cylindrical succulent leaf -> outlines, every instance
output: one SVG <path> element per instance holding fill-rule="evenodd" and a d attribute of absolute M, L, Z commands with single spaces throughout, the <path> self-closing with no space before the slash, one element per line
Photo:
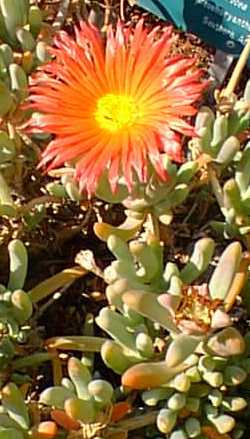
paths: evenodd
<path fill-rule="evenodd" d="M 213 371 L 215 368 L 216 363 L 215 362 L 214 358 L 211 356 L 205 355 L 200 357 L 198 365 L 199 370 L 203 372 Z"/>
<path fill-rule="evenodd" d="M 12 291 L 23 288 L 27 273 L 28 263 L 28 257 L 26 248 L 21 240 L 15 239 L 10 242 L 8 246 L 9 255 L 10 261 L 10 273 L 9 277 L 8 288 Z"/>
<path fill-rule="evenodd" d="M 233 279 L 236 273 L 240 263 L 242 256 L 242 250 L 241 246 L 239 242 L 235 242 L 229 245 L 228 245 L 220 257 L 218 265 L 214 271 L 209 283 L 209 291 L 212 299 L 219 299 L 224 300 L 229 292 Z"/>
<path fill-rule="evenodd" d="M 163 275 L 165 282 L 169 283 L 171 279 L 172 276 L 176 276 L 179 277 L 180 272 L 176 264 L 172 262 L 167 262 L 165 267 Z"/>
<path fill-rule="evenodd" d="M 168 409 L 161 409 L 158 414 L 157 417 L 156 423 L 158 428 L 160 432 L 166 434 L 171 432 L 175 425 L 177 420 L 177 413 L 172 410 Z"/>
<path fill-rule="evenodd" d="M 0 45 L 0 53 L 3 59 L 6 66 L 7 67 L 12 63 L 14 59 L 13 54 L 13 52 L 11 48 L 8 44 L 4 43 Z"/>
<path fill-rule="evenodd" d="M 61 383 L 62 386 L 69 390 L 73 394 L 75 393 L 75 389 L 74 385 L 70 379 L 66 377 L 63 377 Z"/>
<path fill-rule="evenodd" d="M 141 274 L 137 272 L 144 282 L 149 282 L 153 278 L 154 278 L 159 271 L 159 264 L 160 262 L 157 257 L 152 248 L 145 243 L 137 241 L 132 241 L 129 245 L 129 249 L 132 254 L 140 264 L 140 268 Z"/>
<path fill-rule="evenodd" d="M 173 390 L 168 388 L 154 388 L 156 389 L 152 389 L 144 391 L 141 396 L 144 403 L 148 406 L 155 406 L 157 405 L 159 401 L 168 399 L 171 395 L 173 392 Z"/>
<path fill-rule="evenodd" d="M 168 348 L 165 359 L 166 360 L 166 364 L 170 367 L 174 367 L 178 365 L 183 362 L 186 358 L 194 352 L 200 341 L 199 339 L 188 335 L 182 334 L 180 334 L 172 341 Z"/>
<path fill-rule="evenodd" d="M 206 127 L 210 129 L 212 128 L 215 118 L 215 116 L 213 112 L 210 108 L 206 106 L 202 106 L 199 110 L 196 116 L 195 125 L 196 130 L 198 130 L 201 128 Z"/>
<path fill-rule="evenodd" d="M 114 235 L 112 235 L 108 238 L 107 243 L 108 249 L 111 251 L 118 260 L 125 261 L 130 263 L 133 264 L 133 258 L 130 252 L 127 244 L 120 238 Z"/>
<path fill-rule="evenodd" d="M 108 340 L 102 345 L 101 350 L 101 355 L 102 359 L 106 365 L 106 366 L 110 368 L 115 372 L 119 374 L 121 374 L 135 363 L 138 362 L 138 359 L 134 359 L 134 363 L 130 357 L 126 355 L 125 355 L 124 351 L 121 346 L 117 343 L 111 340 Z"/>
<path fill-rule="evenodd" d="M 70 398 L 65 401 L 64 408 L 67 415 L 72 418 L 76 421 L 79 421 L 85 424 L 91 423 L 94 422 L 96 413 L 94 408 L 93 401 L 80 399 L 78 398 Z"/>
<path fill-rule="evenodd" d="M 242 197 L 237 183 L 235 179 L 231 178 L 231 179 L 227 180 L 223 187 L 224 199 L 224 204 L 227 209 L 233 209 L 236 215 L 237 214 L 244 214 L 248 213 L 244 211 L 244 207 L 242 201 Z"/>
<path fill-rule="evenodd" d="M 211 419 L 211 421 L 214 425 L 220 434 L 225 434 L 231 432 L 235 426 L 236 423 L 234 418 L 231 416 L 224 414 L 222 414 L 218 416 Z"/>
<path fill-rule="evenodd" d="M 32 34 L 27 29 L 23 28 L 19 28 L 16 32 L 16 36 L 24 52 L 25 51 L 33 51 L 36 43 L 34 38 Z"/>
<path fill-rule="evenodd" d="M 225 410 L 231 411 L 233 412 L 240 411 L 244 409 L 248 406 L 248 403 L 246 399 L 242 397 L 233 396 L 231 397 L 225 397 L 223 400 L 222 404 Z"/>
<path fill-rule="evenodd" d="M 210 238 L 203 238 L 196 242 L 192 255 L 189 262 L 187 264 L 181 271 L 180 276 L 182 281 L 187 284 L 190 284 L 206 270 L 210 262 L 214 252 L 215 245 L 214 241 Z"/>
<path fill-rule="evenodd" d="M 202 380 L 200 372 L 197 366 L 196 365 L 192 367 L 185 372 L 185 375 L 190 379 L 191 383 L 200 382 Z"/>
<path fill-rule="evenodd" d="M 126 387 L 130 387 L 134 389 L 144 389 L 158 387 L 167 383 L 171 379 L 179 372 L 178 368 L 171 368 L 167 367 L 165 361 L 160 362 L 148 363 L 141 363 L 131 367 L 123 374 L 122 379 L 122 385 Z M 182 367 L 185 369 L 185 366 Z"/>
<path fill-rule="evenodd" d="M 113 389 L 112 385 L 108 382 L 104 380 L 100 379 L 96 379 L 98 380 L 93 380 L 89 382 L 88 386 L 88 390 L 89 394 L 93 397 L 96 402 L 104 406 L 110 403 L 112 399 L 113 395 Z"/>
<path fill-rule="evenodd" d="M 26 74 L 22 68 L 22 67 L 17 64 L 13 63 L 9 65 L 9 71 L 11 82 L 11 87 L 12 91 L 16 91 L 18 94 L 21 100 L 22 100 L 26 97 L 27 93 L 27 89 L 28 83 Z"/>
<path fill-rule="evenodd" d="M 116 340 L 118 343 L 127 348 L 136 354 L 137 351 L 135 343 L 135 338 L 133 334 L 127 330 L 127 322 L 126 318 L 122 315 L 112 310 L 107 307 L 101 308 L 101 311 L 96 319 L 96 323 Z M 140 358 L 140 356 L 137 357 Z"/>
<path fill-rule="evenodd" d="M 212 157 L 215 157 L 216 155 L 215 151 L 213 151 L 211 147 L 212 135 L 212 129 L 208 127 L 201 127 L 197 132 L 197 133 L 200 137 L 197 139 L 195 139 L 195 143 L 198 147 L 199 150 L 204 153 L 208 154 Z M 190 142 L 190 148 L 194 141 L 192 139 Z"/>
<path fill-rule="evenodd" d="M 25 430 L 29 430 L 30 423 L 28 411 L 21 393 L 17 387 L 14 383 L 9 383 L 3 388 L 1 392 L 2 400 L 2 404 L 4 408 L 10 417 L 12 419 L 18 424 Z"/>
<path fill-rule="evenodd" d="M 122 296 L 129 288 L 128 280 L 126 278 L 122 278 L 117 280 L 111 284 L 107 286 L 105 293 L 109 304 L 114 306 L 114 307 L 122 312 L 123 308 Z M 143 283 L 141 286 L 143 287 Z"/>
<path fill-rule="evenodd" d="M 149 292 L 142 291 L 136 290 L 132 290 L 125 293 L 122 297 L 123 302 L 129 307 L 146 317 L 153 321 L 157 322 L 166 329 L 174 332 L 178 332 L 177 328 L 173 322 L 173 320 L 169 312 L 164 307 L 159 304 L 157 300 L 157 296 Z"/>
<path fill-rule="evenodd" d="M 27 4 L 26 0 L 0 0 L 0 11 L 4 19 L 4 23 L 9 35 L 11 40 L 15 42 L 15 38 L 16 28 L 26 25 L 27 15 Z"/>
<path fill-rule="evenodd" d="M 28 17 L 28 21 L 30 26 L 30 32 L 34 35 L 32 36 L 37 37 L 41 29 L 42 21 L 43 18 L 41 9 L 37 6 L 36 5 L 32 5 L 29 9 Z"/>
<path fill-rule="evenodd" d="M 217 156 L 216 161 L 218 163 L 225 166 L 231 162 L 237 152 L 239 151 L 240 147 L 240 142 L 237 137 L 233 136 L 231 136 L 227 139 L 226 139 L 221 148 Z"/>
<path fill-rule="evenodd" d="M 229 357 L 233 355 L 239 355 L 244 353 L 246 346 L 244 338 L 241 335 L 234 327 L 230 327 L 224 329 L 213 336 L 209 339 L 207 343 L 207 347 L 216 355 L 223 357 Z"/>
<path fill-rule="evenodd" d="M 53 407 L 62 409 L 64 408 L 64 404 L 66 400 L 76 396 L 72 391 L 61 386 L 53 386 L 55 387 L 50 387 L 44 390 L 41 394 L 39 400 L 42 403 L 49 406 L 53 406 Z"/>
<path fill-rule="evenodd" d="M 185 406 L 186 402 L 186 397 L 184 393 L 174 393 L 168 400 L 167 404 L 169 409 L 170 409 L 174 411 L 179 411 Z"/>
<path fill-rule="evenodd" d="M 82 364 L 80 360 L 74 357 L 71 357 L 68 362 L 68 370 L 69 376 L 74 385 L 76 389 L 76 393 L 79 398 L 85 399 L 89 399 L 88 386 L 88 385 L 91 380 L 91 375 L 88 369 L 85 365 Z"/>
<path fill-rule="evenodd" d="M 198 169 L 198 163 L 193 161 L 189 161 L 181 165 L 177 172 L 177 182 L 178 184 L 185 183 L 185 184 L 189 183 L 193 176 L 194 176 Z"/>
<path fill-rule="evenodd" d="M 250 142 L 248 142 L 243 152 L 242 157 L 237 167 L 235 174 L 235 179 L 239 187 L 241 192 L 244 193 L 248 189 L 250 181 L 249 166 L 250 168 Z"/>
<path fill-rule="evenodd" d="M 141 363 L 133 366 L 124 373 L 122 377 L 122 384 L 125 386 L 137 389 L 142 389 L 158 387 L 170 381 L 174 377 L 178 374 L 189 368 L 193 365 L 196 364 L 197 360 L 195 355 L 192 355 L 186 359 L 186 361 L 179 365 L 174 368 L 167 367 L 166 362 L 162 361 L 153 363 Z"/>
<path fill-rule="evenodd" d="M 220 372 L 215 371 L 213 372 L 208 371 L 203 373 L 203 379 L 211 386 L 215 388 L 220 387 L 223 383 L 223 374 Z"/>
<path fill-rule="evenodd" d="M 172 387 L 178 391 L 181 392 L 185 392 L 185 393 L 189 391 L 191 385 L 191 381 L 189 377 L 186 373 L 186 371 L 176 375 L 171 382 L 171 387 Z"/>
<path fill-rule="evenodd" d="M 171 434 L 169 438 L 170 439 L 186 439 L 188 438 L 184 430 L 182 429 L 178 429 L 171 433 Z"/>
<path fill-rule="evenodd" d="M 50 55 L 48 51 L 48 45 L 43 41 L 38 41 L 37 45 L 36 46 L 35 52 L 37 60 L 42 64 L 47 63 L 50 59 Z"/>
<path fill-rule="evenodd" d="M 12 295 L 11 297 L 11 301 L 13 305 L 13 314 L 14 316 L 20 324 L 22 324 L 28 320 L 32 315 L 33 309 L 32 303 L 27 293 L 22 290 L 15 290 Z"/>
<path fill-rule="evenodd" d="M 181 280 L 179 276 L 173 275 L 170 280 L 170 283 L 168 289 L 168 293 L 174 296 L 180 296 L 182 292 L 183 285 L 183 281 Z"/>
<path fill-rule="evenodd" d="M 148 358 L 150 358 L 153 356 L 154 352 L 153 342 L 151 337 L 148 334 L 141 332 L 136 336 L 136 347 L 141 354 L 142 355 Z"/>
<path fill-rule="evenodd" d="M 246 374 L 245 370 L 238 366 L 232 365 L 226 367 L 223 374 L 224 376 L 224 383 L 229 386 L 237 386 L 244 382 L 247 377 L 247 372 Z"/>
<path fill-rule="evenodd" d="M 77 202 L 81 200 L 82 198 L 82 194 L 81 194 L 77 185 L 74 181 L 70 181 L 65 184 L 65 188 L 68 195 L 71 200 Z"/>
<path fill-rule="evenodd" d="M 217 116 L 214 122 L 213 129 L 213 136 L 211 144 L 211 146 L 214 150 L 218 149 L 220 144 L 226 139 L 228 132 L 228 117 L 225 115 L 221 115 Z"/>
<path fill-rule="evenodd" d="M 185 421 L 185 428 L 188 438 L 196 438 L 201 432 L 201 425 L 199 420 L 193 417 L 189 418 Z"/>

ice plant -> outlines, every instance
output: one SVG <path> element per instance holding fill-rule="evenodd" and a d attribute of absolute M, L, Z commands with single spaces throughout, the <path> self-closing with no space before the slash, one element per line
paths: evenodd
<path fill-rule="evenodd" d="M 142 183 L 147 180 L 148 166 L 150 162 L 162 180 L 166 180 L 168 176 L 161 159 L 161 153 L 165 151 L 174 161 L 181 161 L 183 157 L 181 135 L 193 136 L 194 128 L 183 118 L 193 116 L 197 111 L 193 105 L 200 97 L 207 84 L 206 80 L 201 82 L 202 70 L 195 68 L 195 59 L 187 59 L 182 56 L 170 56 L 170 49 L 173 39 L 170 28 L 165 28 L 159 37 L 159 27 L 150 32 L 145 29 L 142 19 L 133 30 L 127 29 L 119 21 L 115 31 L 109 27 L 105 43 L 96 27 L 85 23 L 80 23 L 80 29 L 76 29 L 76 41 L 65 32 L 61 32 L 55 37 L 54 46 L 51 50 L 53 60 L 43 67 L 34 75 L 30 90 L 30 106 L 44 114 L 30 121 L 30 131 L 50 132 L 55 136 L 43 153 L 40 165 L 48 170 L 59 167 L 66 162 L 73 162 L 76 168 L 75 178 L 79 181 L 80 190 L 86 189 L 89 194 L 93 193 L 103 172 L 108 169 L 108 179 L 114 193 L 120 174 L 124 175 L 127 187 L 131 190 L 135 174 Z"/>

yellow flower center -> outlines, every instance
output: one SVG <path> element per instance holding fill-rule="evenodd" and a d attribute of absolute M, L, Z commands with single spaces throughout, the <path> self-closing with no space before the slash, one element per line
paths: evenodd
<path fill-rule="evenodd" d="M 128 96 L 111 94 L 107 94 L 98 99 L 97 104 L 97 108 L 95 112 L 95 118 L 101 128 L 107 130 L 111 132 L 115 132 L 123 128 L 127 128 L 135 123 L 139 116 L 139 111 L 138 106 L 135 102 L 133 98 Z"/>

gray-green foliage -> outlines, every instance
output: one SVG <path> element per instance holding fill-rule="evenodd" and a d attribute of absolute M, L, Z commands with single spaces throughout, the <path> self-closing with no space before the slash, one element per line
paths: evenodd
<path fill-rule="evenodd" d="M 0 385 L 3 385 L 5 374 L 9 375 L 14 382 L 21 383 L 26 382 L 31 378 L 25 373 L 27 368 L 34 366 L 44 361 L 48 361 L 51 357 L 45 352 L 35 352 L 24 356 L 19 354 L 20 346 L 22 346 L 22 351 L 25 352 L 25 344 L 29 342 L 29 338 L 32 332 L 29 323 L 33 313 L 33 304 L 28 294 L 23 289 L 26 278 L 28 266 L 28 256 L 26 248 L 20 239 L 11 240 L 8 247 L 10 264 L 9 273 L 9 277 L 7 285 L 0 285 L 0 332 L 1 336 L 0 345 L 0 366 L 1 376 Z"/>
<path fill-rule="evenodd" d="M 146 390 L 141 393 L 144 404 L 161 408 L 157 417 L 157 426 L 160 431 L 173 437 L 182 432 L 185 438 L 199 437 L 201 428 L 208 423 L 216 428 L 219 433 L 232 432 L 236 424 L 234 413 L 243 410 L 248 404 L 248 398 L 235 396 L 234 387 L 243 384 L 248 376 L 249 360 L 246 340 L 233 325 L 226 311 L 232 284 L 237 273 L 243 256 L 241 245 L 236 242 L 229 245 L 223 252 L 207 286 L 192 284 L 201 278 L 212 260 L 214 249 L 214 241 L 206 237 L 197 242 L 188 263 L 180 270 L 174 262 L 168 262 L 164 267 L 162 254 L 163 250 L 158 241 L 151 238 L 146 242 L 135 240 L 127 244 L 115 235 L 108 237 L 108 246 L 117 259 L 104 271 L 105 279 L 109 284 L 106 290 L 107 298 L 112 308 L 103 308 L 96 320 L 97 324 L 110 335 L 111 339 L 105 342 L 101 349 L 102 358 L 106 365 L 122 375 L 122 382 L 124 386 Z M 187 287 L 198 291 L 197 310 L 193 306 L 193 321 L 201 320 L 204 312 L 200 304 L 204 296 L 210 304 L 219 299 L 217 307 L 211 314 L 210 327 L 203 332 L 192 326 L 186 334 L 174 316 L 183 299 L 183 292 Z M 169 332 L 167 342 L 161 354 L 155 349 L 160 333 L 160 327 Z M 182 409 L 188 410 L 191 414 L 180 431 Z M 167 296 L 167 302 L 160 299 Z"/>
<path fill-rule="evenodd" d="M 43 25 L 43 14 L 39 7 L 26 0 L 0 0 L 0 120 L 1 124 L 0 137 L 0 215 L 12 218 L 24 217 L 26 223 L 32 227 L 40 221 L 42 214 L 39 206 L 32 212 L 21 212 L 20 206 L 14 201 L 12 191 L 14 187 L 19 185 L 22 174 L 27 162 L 34 160 L 35 152 L 31 149 L 31 144 L 27 145 L 18 126 L 28 118 L 30 111 L 19 108 L 28 95 L 28 88 L 29 76 L 36 67 L 49 59 L 46 49 L 46 41 L 38 37 Z"/>
<path fill-rule="evenodd" d="M 97 421 L 102 413 L 112 405 L 114 397 L 114 391 L 112 386 L 108 381 L 101 379 L 93 379 L 87 366 L 82 363 L 85 363 L 75 357 L 71 357 L 68 362 L 68 377 L 63 378 L 61 386 L 50 387 L 43 391 L 40 396 L 40 402 L 51 407 L 56 408 L 63 409 L 66 414 L 82 424 L 89 424 Z"/>
<path fill-rule="evenodd" d="M 212 221 L 212 226 L 217 230 L 224 233 L 224 237 L 231 237 L 245 235 L 250 232 L 250 179 L 249 175 L 250 159 L 250 144 L 240 140 L 242 133 L 250 128 L 250 81 L 248 81 L 242 99 L 237 99 L 231 112 L 224 114 L 218 113 L 216 116 L 211 109 L 207 107 L 202 107 L 198 113 L 196 119 L 196 130 L 200 137 L 190 142 L 190 147 L 197 148 L 199 152 L 206 154 L 208 158 L 209 178 L 215 197 L 220 207 L 224 221 Z M 227 175 L 226 181 L 224 177 L 222 184 L 221 179 L 222 175 Z M 227 174 L 230 169 L 230 175 Z"/>

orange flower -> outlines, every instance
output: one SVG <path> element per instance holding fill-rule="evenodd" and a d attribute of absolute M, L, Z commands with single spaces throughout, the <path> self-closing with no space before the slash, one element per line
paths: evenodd
<path fill-rule="evenodd" d="M 79 182 L 81 190 L 86 189 L 90 195 L 95 191 L 98 181 L 104 171 L 108 169 L 108 177 L 112 190 L 115 191 L 119 176 L 124 175 L 129 190 L 132 190 L 134 173 L 143 182 L 147 181 L 148 163 L 152 164 L 161 179 L 166 180 L 167 176 L 162 163 L 161 153 L 165 152 L 177 162 L 183 159 L 180 133 L 189 136 L 194 135 L 194 129 L 182 118 L 196 113 L 193 103 L 199 99 L 208 82 L 201 82 L 202 71 L 194 67 L 195 60 L 180 56 L 168 57 L 172 41 L 170 28 L 166 28 L 158 39 L 159 27 L 150 32 L 143 28 L 142 19 L 133 31 L 118 23 L 115 32 L 109 27 L 105 44 L 99 32 L 94 26 L 82 23 L 76 31 L 76 42 L 64 32 L 60 32 L 54 42 L 56 46 L 50 50 L 54 59 L 38 71 L 33 79 L 29 106 L 43 113 L 39 118 L 30 121 L 30 131 L 49 132 L 55 136 L 43 153 L 40 166 L 44 166 L 49 170 L 60 166 L 67 162 L 73 162 L 76 168 L 75 176 Z"/>

